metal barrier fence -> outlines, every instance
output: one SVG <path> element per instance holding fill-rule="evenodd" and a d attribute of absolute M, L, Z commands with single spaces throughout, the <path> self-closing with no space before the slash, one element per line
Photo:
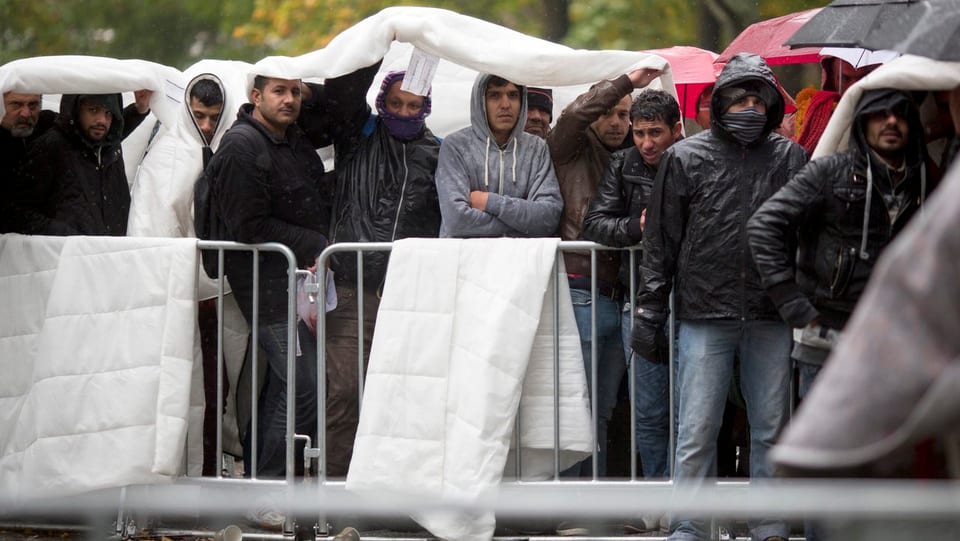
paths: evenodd
<path fill-rule="evenodd" d="M 668 481 L 643 481 L 637 476 L 633 364 L 629 370 L 631 471 L 629 479 L 603 480 L 598 477 L 596 448 L 592 480 L 561 480 L 555 447 L 553 480 L 503 482 L 498 498 L 479 502 L 440 501 L 418 498 L 362 498 L 345 491 L 343 482 L 327 480 L 325 472 L 326 354 L 324 346 L 325 318 L 318 313 L 317 442 L 305 441 L 307 459 L 315 459 L 319 467 L 315 477 L 301 482 L 294 477 L 295 443 L 306 438 L 295 434 L 295 396 L 296 348 L 287 348 L 286 477 L 282 480 L 259 479 L 251 472 L 248 479 L 232 479 L 222 476 L 222 415 L 217 415 L 217 475 L 212 478 L 185 478 L 170 486 L 129 487 L 77 497 L 28 502 L 6 500 L 0 490 L 0 526 L 66 530 L 73 526 L 11 521 L 11 517 L 48 513 L 86 518 L 90 527 L 75 529 L 98 539 L 107 528 L 105 516 L 114 511 L 114 538 L 169 536 L 214 537 L 220 528 L 143 527 L 141 513 L 205 513 L 213 516 L 236 515 L 255 497 L 269 496 L 286 514 L 282 532 L 244 531 L 243 539 L 292 539 L 296 536 L 293 518 L 296 514 L 320 539 L 329 536 L 327 516 L 398 516 L 429 509 L 445 510 L 490 508 L 500 517 L 541 518 L 574 515 L 585 517 L 638 517 L 642 511 L 699 513 L 705 516 L 739 518 L 771 514 L 796 519 L 812 516 L 835 520 L 880 523 L 885 519 L 898 519 L 914 525 L 928 523 L 946 524 L 945 532 L 955 532 L 960 509 L 960 485 L 953 482 L 873 482 L 859 481 L 771 482 L 752 486 L 745 482 L 718 482 L 689 492 Z M 272 251 L 286 257 L 288 268 L 288 344 L 296 342 L 296 261 L 290 249 L 278 244 L 243 245 L 238 243 L 199 241 L 199 249 L 217 251 L 219 263 L 217 361 L 217 404 L 223 404 L 223 345 L 224 252 L 251 251 L 254 281 L 259 281 L 259 253 Z M 358 291 L 363 291 L 363 252 L 391 250 L 391 243 L 333 244 L 318 257 L 318 293 L 321 299 L 327 262 L 333 254 L 356 252 Z M 256 370 L 252 370 L 251 461 L 256 472 L 258 383 Z M 594 270 L 598 251 L 610 249 L 590 242 L 561 242 L 560 251 L 589 251 Z M 258 363 L 258 293 L 254 292 L 250 363 Z M 363 303 L 359 301 L 357 321 L 360 344 L 357 367 L 363 374 Z M 597 279 L 594 271 L 591 278 L 592 300 L 591 329 L 597 331 Z M 592 390 L 597 387 L 597 363 L 593 361 L 588 380 Z M 592 423 L 596 428 L 598 396 L 591 392 Z M 670 360 L 674 364 L 674 325 L 670 323 Z M 637 269 L 636 252 L 627 250 L 630 270 Z M 674 408 L 670 406 L 670 443 L 674 442 Z M 424 538 L 418 535 L 390 534 L 389 539 Z M 902 534 L 886 537 L 875 532 L 870 539 L 902 539 Z M 629 299 L 636 299 L 636 281 L 632 275 Z M 670 401 L 674 402 L 672 367 L 670 371 Z M 595 335 L 591 353 L 594 360 L 598 354 Z M 362 376 L 358 398 L 363 398 Z M 590 535 L 591 540 L 610 536 Z M 554 312 L 554 330 L 559 316 Z M 522 537 L 551 537 L 545 534 Z M 558 434 L 556 417 L 554 435 Z"/>

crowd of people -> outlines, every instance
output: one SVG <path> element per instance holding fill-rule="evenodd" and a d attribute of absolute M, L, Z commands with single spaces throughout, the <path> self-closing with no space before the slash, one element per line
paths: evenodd
<path fill-rule="evenodd" d="M 224 89 L 215 78 L 200 78 L 188 87 L 186 104 L 203 143 L 203 177 L 218 227 L 211 238 L 246 243 L 280 242 L 293 250 L 300 268 L 314 269 L 317 256 L 331 243 L 389 241 L 410 237 L 557 237 L 621 248 L 641 246 L 633 269 L 627 251 L 600 250 L 592 266 L 590 253 L 565 252 L 564 262 L 597 419 L 597 465 L 590 458 L 562 475 L 607 477 L 607 430 L 628 365 L 634 367 L 637 461 L 646 479 L 672 478 L 680 486 L 695 486 L 714 476 L 730 382 L 738 380 L 749 422 L 749 476 L 764 479 L 776 473 L 766 456 L 789 419 L 794 365 L 799 368 L 799 396 L 807 393 L 854 310 L 880 256 L 909 220 L 922 210 L 954 152 L 937 161 L 928 154 L 918 101 L 926 96 L 893 89 L 867 90 L 857 106 L 847 151 L 807 161 L 839 95 L 859 74 L 844 69 L 841 59 L 829 64 L 823 92 L 814 97 L 800 132 L 782 136 L 785 102 L 771 68 L 757 55 L 735 55 L 698 101 L 699 134 L 684 137 L 681 110 L 673 94 L 647 87 L 661 72 L 644 68 L 596 84 L 565 107 L 554 123 L 551 89 L 526 87 L 493 74 L 480 74 L 473 85 L 469 126 L 440 140 L 426 127 L 432 97 L 403 90 L 404 72 L 391 72 L 381 81 L 373 112 L 364 99 L 380 64 L 317 84 L 258 75 L 240 112 L 224 111 Z M 6 92 L 0 142 L 3 193 L 1 232 L 52 235 L 125 235 L 131 199 L 119 142 L 147 117 L 150 94 L 144 91 L 124 110 L 119 95 L 64 95 L 58 114 L 40 109 L 40 95 Z M 259 283 L 255 283 L 248 252 L 227 255 L 224 268 L 245 319 L 258 318 L 257 333 L 268 366 L 257 421 L 257 476 L 281 477 L 285 470 L 286 354 L 294 346 L 301 361 L 296 376 L 297 433 L 315 433 L 317 413 L 315 321 L 299 321 L 296 346 L 287 342 L 287 272 L 285 260 L 273 254 L 260 254 Z M 327 316 L 326 476 L 346 476 L 358 419 L 358 355 L 367 359 L 387 266 L 386 254 L 370 254 L 362 271 L 364 289 L 358 288 L 355 256 L 339 254 L 331 259 L 339 304 Z M 703 517 L 673 516 L 668 521 L 673 541 L 703 539 L 708 535 Z M 774 541 L 789 538 L 785 520 L 767 516 L 750 522 L 753 539 Z M 668 333 L 671 292 L 677 333 L 673 379 Z M 336 152 L 336 170 L 327 172 L 315 149 L 332 144 Z M 675 442 L 670 442 L 670 380 L 674 379 Z M 219 124 L 231 122 L 215 153 L 210 146 Z M 644 517 L 642 528 L 656 529 L 661 516 Z"/>

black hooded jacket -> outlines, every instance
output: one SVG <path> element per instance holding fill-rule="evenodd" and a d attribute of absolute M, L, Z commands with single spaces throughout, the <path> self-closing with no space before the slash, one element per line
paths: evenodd
<path fill-rule="evenodd" d="M 640 227 L 640 219 L 642 212 L 647 206 L 654 182 L 657 170 L 646 163 L 635 145 L 630 148 L 618 151 L 613 154 L 596 193 L 591 201 L 589 209 L 583 221 L 583 237 L 607 246 L 622 247 L 632 246 L 642 241 L 642 231 Z M 625 254 L 621 259 L 619 280 L 623 285 L 629 286 L 629 257 Z"/>
<path fill-rule="evenodd" d="M 638 307 L 653 314 L 667 314 L 669 293 L 674 289 L 677 317 L 683 319 L 729 319 L 768 320 L 778 319 L 777 310 L 763 289 L 747 243 L 746 224 L 757 208 L 788 181 L 806 163 L 806 154 L 799 145 L 771 131 L 782 122 L 784 107 L 772 72 L 758 56 L 741 54 L 733 57 L 718 78 L 711 103 L 712 128 L 675 144 L 663 154 L 648 206 Z M 740 143 L 721 125 L 721 90 L 750 81 L 769 85 L 777 99 L 767 105 L 767 120 L 762 137 L 747 146 Z"/>
<path fill-rule="evenodd" d="M 901 91 L 882 89 L 865 92 L 856 109 L 849 150 L 812 161 L 761 207 L 747 225 L 755 262 L 766 287 L 785 320 L 794 327 L 802 327 L 817 317 L 823 326 L 841 330 L 861 295 L 881 253 L 916 212 L 934 184 L 934 179 L 926 179 L 925 168 L 926 155 L 918 109 L 909 95 Z M 888 168 L 870 149 L 865 138 L 866 117 L 871 113 L 888 110 L 905 111 L 909 126 L 904 178 L 894 187 Z M 873 175 L 867 176 L 868 158 Z"/>
<path fill-rule="evenodd" d="M 435 178 L 440 142 L 427 127 L 417 139 L 405 142 L 392 137 L 380 117 L 371 117 L 371 126 L 336 144 L 336 185 L 333 208 L 334 218 L 331 231 L 331 242 L 386 242 L 409 237 L 438 237 L 441 220 Z M 364 263 L 364 281 L 368 288 L 375 288 L 381 285 L 385 277 L 388 252 L 367 252 Z M 356 284 L 356 254 L 334 254 L 332 265 L 338 282 Z"/>
<path fill-rule="evenodd" d="M 30 234 L 65 235 L 125 235 L 130 204 L 130 194 L 123 163 L 120 143 L 125 133 L 120 94 L 110 95 L 108 100 L 113 119 L 109 131 L 102 141 L 94 143 L 82 135 L 77 119 L 79 103 L 85 96 L 67 94 L 61 98 L 60 112 L 53 127 L 31 145 L 22 161 L 12 194 L 13 227 L 18 232 Z"/>

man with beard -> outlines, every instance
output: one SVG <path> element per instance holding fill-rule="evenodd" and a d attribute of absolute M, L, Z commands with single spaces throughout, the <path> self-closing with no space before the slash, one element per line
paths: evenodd
<path fill-rule="evenodd" d="M 784 320 L 793 327 L 803 330 L 793 352 L 799 368 L 799 395 L 806 394 L 863 292 L 881 254 L 919 209 L 935 183 L 926 173 L 926 151 L 919 111 L 911 96 L 899 90 L 879 89 L 865 92 L 858 104 L 851 129 L 849 150 L 820 158 L 809 163 L 785 186 L 760 207 L 747 226 L 754 259 L 765 287 Z"/>
<path fill-rule="evenodd" d="M 0 124 L 0 176 L 3 180 L 3 184 L 7 185 L 25 153 L 28 145 L 45 133 L 53 124 L 56 115 L 53 111 L 41 110 L 41 95 L 19 93 L 10 91 L 3 94 L 4 106 L 4 115 Z"/>
<path fill-rule="evenodd" d="M 553 114 L 553 103 L 552 90 L 547 88 L 529 87 L 527 89 L 528 106 L 527 115 L 524 131 L 542 138 L 546 138 L 551 130 L 551 125 Z"/>
<path fill-rule="evenodd" d="M 23 156 L 12 191 L 11 225 L 14 231 L 29 234 L 64 235 L 125 235 L 130 204 L 130 195 L 123 162 L 120 141 L 143 120 L 149 110 L 150 91 L 138 91 L 137 102 L 123 111 L 121 94 L 66 94 L 61 98 L 60 113 L 52 128 L 34 142 Z"/>

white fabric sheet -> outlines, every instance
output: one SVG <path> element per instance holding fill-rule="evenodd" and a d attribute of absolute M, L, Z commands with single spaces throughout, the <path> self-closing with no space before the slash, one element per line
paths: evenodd
<path fill-rule="evenodd" d="M 554 471 L 554 385 L 553 308 L 557 239 L 405 239 L 394 243 L 373 339 L 358 432 L 347 481 L 348 490 L 374 494 L 385 492 L 472 501 L 494 493 L 506 471 L 515 472 L 514 462 L 507 459 L 519 410 L 523 479 L 545 479 Z M 565 279 L 559 281 L 560 470 L 586 457 L 594 447 L 580 341 Z M 424 514 L 414 518 L 439 538 L 461 541 L 490 540 L 494 527 L 493 514 L 479 509 L 477 515 L 465 516 L 450 513 Z"/>
<path fill-rule="evenodd" d="M 34 237 L 9 234 L 0 236 L 0 341 L 0 467 L 0 484 L 8 494 L 24 496 L 65 495 L 131 484 L 167 482 L 182 474 L 193 352 L 196 311 L 196 245 L 191 239 L 142 239 L 107 237 Z"/>

